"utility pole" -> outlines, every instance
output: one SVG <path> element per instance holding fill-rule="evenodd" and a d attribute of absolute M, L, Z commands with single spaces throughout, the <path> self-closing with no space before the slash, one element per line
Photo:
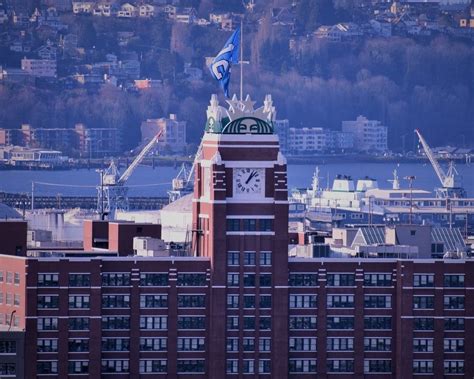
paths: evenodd
<path fill-rule="evenodd" d="M 413 182 L 416 178 L 416 176 L 405 176 L 404 179 L 409 181 L 410 195 L 410 207 L 409 222 L 410 226 L 412 224 L 413 208 Z"/>
<path fill-rule="evenodd" d="M 33 212 L 34 208 L 34 181 L 32 181 L 31 186 L 31 209 Z"/>

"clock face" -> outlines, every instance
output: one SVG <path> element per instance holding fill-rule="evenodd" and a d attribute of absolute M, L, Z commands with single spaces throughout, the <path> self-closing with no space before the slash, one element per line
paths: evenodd
<path fill-rule="evenodd" d="M 233 177 L 234 183 L 234 194 L 238 195 L 249 194 L 247 195 L 261 194 L 263 193 L 264 183 L 264 169 L 260 168 L 235 168 Z"/>

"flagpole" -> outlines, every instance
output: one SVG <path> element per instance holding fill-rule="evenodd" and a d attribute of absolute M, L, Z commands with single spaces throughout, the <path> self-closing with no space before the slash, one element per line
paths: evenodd
<path fill-rule="evenodd" d="M 243 16 L 241 20 L 240 35 L 241 33 L 240 38 L 240 101 L 243 101 Z"/>

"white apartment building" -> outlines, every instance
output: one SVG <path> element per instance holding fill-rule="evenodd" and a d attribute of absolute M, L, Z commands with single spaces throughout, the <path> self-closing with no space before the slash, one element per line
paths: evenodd
<path fill-rule="evenodd" d="M 149 141 L 161 130 L 164 132 L 158 142 L 158 151 L 166 151 L 176 153 L 182 153 L 186 147 L 186 121 L 178 121 L 176 114 L 170 114 L 169 118 L 149 119 L 141 123 L 141 129 L 142 143 L 145 143 Z"/>
<path fill-rule="evenodd" d="M 379 151 L 383 152 L 388 150 L 388 128 L 379 121 L 375 120 L 369 120 L 363 116 L 358 116 L 355 121 L 342 121 L 342 131 L 345 132 L 352 133 L 354 140 L 353 142 L 358 151 Z"/>
<path fill-rule="evenodd" d="M 293 154 L 315 152 L 322 152 L 326 150 L 327 136 L 326 131 L 322 128 L 289 128 L 288 143 L 289 147 L 289 151 Z"/>
<path fill-rule="evenodd" d="M 21 61 L 21 69 L 26 72 L 33 76 L 42 77 L 56 77 L 57 71 L 57 65 L 56 60 L 42 59 L 31 59 L 23 58 Z"/>

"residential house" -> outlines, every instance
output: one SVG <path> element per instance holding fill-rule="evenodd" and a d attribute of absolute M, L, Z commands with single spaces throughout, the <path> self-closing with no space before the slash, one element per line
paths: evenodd
<path fill-rule="evenodd" d="M 147 4 L 141 4 L 143 5 L 139 5 L 139 17 L 150 18 L 150 17 L 154 17 L 155 13 L 155 8 L 153 5 Z"/>
<path fill-rule="evenodd" d="M 57 71 L 57 65 L 56 60 L 44 59 L 29 59 L 25 58 L 21 60 L 21 69 L 26 72 L 33 76 L 40 77 L 56 77 Z"/>
<path fill-rule="evenodd" d="M 48 40 L 46 44 L 42 46 L 37 50 L 37 54 L 39 58 L 43 59 L 52 60 L 56 60 L 57 54 L 57 47 L 53 46 L 53 44 Z"/>
<path fill-rule="evenodd" d="M 197 12 L 195 8 L 191 7 L 188 7 L 184 8 L 180 8 L 177 12 L 174 17 L 174 21 L 187 24 L 194 24 L 198 18 Z"/>
<path fill-rule="evenodd" d="M 130 18 L 137 17 L 138 15 L 138 7 L 133 5 L 129 3 L 124 3 L 120 8 L 120 9 L 117 14 L 117 17 L 124 18 Z"/>
<path fill-rule="evenodd" d="M 108 2 L 100 2 L 94 7 L 93 14 L 95 16 L 99 16 L 110 17 L 112 14 L 112 3 Z"/>
<path fill-rule="evenodd" d="M 357 150 L 364 151 L 379 151 L 383 152 L 388 150 L 387 135 L 388 137 L 388 128 L 379 121 L 375 120 L 369 120 L 363 116 L 358 116 L 355 121 L 342 121 L 342 131 L 345 132 L 353 133 L 354 142 L 354 146 Z"/>
<path fill-rule="evenodd" d="M 72 3 L 73 7 L 73 13 L 76 14 L 91 14 L 93 11 L 95 3 L 91 1 L 79 1 L 77 2 L 75 1 Z"/>
<path fill-rule="evenodd" d="M 175 18 L 177 11 L 177 7 L 173 5 L 169 4 L 163 8 L 163 12 L 166 14 L 169 19 L 175 19 Z"/>

